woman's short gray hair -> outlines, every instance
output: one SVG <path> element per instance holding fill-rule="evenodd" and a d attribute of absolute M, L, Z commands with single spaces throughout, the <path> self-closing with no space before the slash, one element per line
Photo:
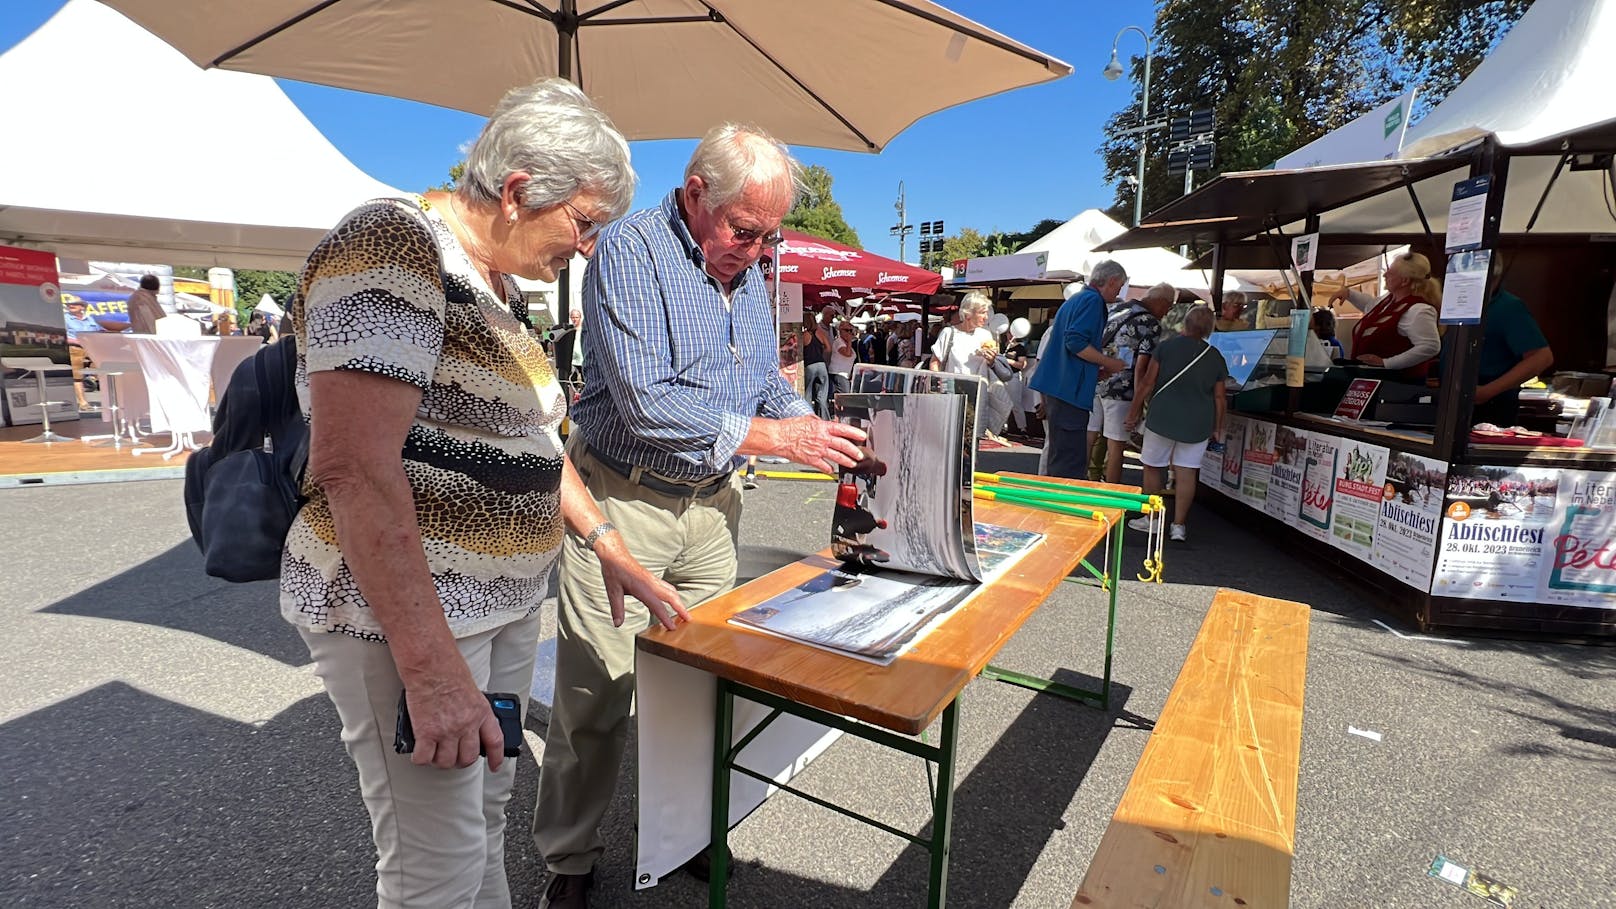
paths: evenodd
<path fill-rule="evenodd" d="M 1184 323 L 1183 333 L 1191 337 L 1203 339 L 1209 337 L 1213 330 L 1216 318 L 1214 313 L 1209 307 L 1202 305 L 1197 305 L 1187 312 Z"/>
<path fill-rule="evenodd" d="M 457 192 L 467 201 L 484 204 L 498 204 L 506 177 L 518 172 L 530 175 L 519 203 L 526 209 L 542 209 L 566 202 L 585 189 L 598 194 L 614 220 L 631 207 L 636 182 L 627 142 L 609 119 L 580 89 L 563 79 L 551 77 L 509 91 L 503 96 L 469 152 Z"/>
<path fill-rule="evenodd" d="M 959 314 L 962 319 L 968 315 L 985 315 L 991 312 L 992 304 L 989 298 L 979 291 L 971 291 L 962 298 L 959 304 Z"/>
<path fill-rule="evenodd" d="M 738 198 L 750 184 L 777 179 L 783 170 L 791 184 L 791 200 L 793 207 L 805 190 L 801 166 L 786 146 L 758 127 L 726 121 L 710 130 L 698 144 L 687 165 L 684 178 L 700 177 L 706 190 L 701 205 L 709 212 Z"/>

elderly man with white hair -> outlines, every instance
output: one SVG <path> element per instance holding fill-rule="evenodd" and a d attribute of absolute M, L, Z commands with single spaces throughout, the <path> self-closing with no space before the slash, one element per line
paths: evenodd
<path fill-rule="evenodd" d="M 1100 346 L 1106 354 L 1116 357 L 1127 367 L 1098 380 L 1094 409 L 1088 425 L 1090 449 L 1104 436 L 1106 444 L 1105 481 L 1113 484 L 1121 481 L 1125 447 L 1131 435 L 1130 416 L 1137 422 L 1134 390 L 1137 378 L 1143 375 L 1160 339 L 1162 319 L 1176 301 L 1177 291 L 1171 284 L 1161 283 L 1150 288 L 1142 300 L 1114 309 L 1106 322 Z"/>
<path fill-rule="evenodd" d="M 606 519 L 584 535 L 563 540 L 554 701 L 546 739 L 534 826 L 534 840 L 551 874 L 541 907 L 586 907 L 595 864 L 606 849 L 598 827 L 616 787 L 634 692 L 634 638 L 650 624 L 650 611 L 602 584 L 596 549 L 619 535 L 639 563 L 674 589 L 692 607 L 728 590 L 736 582 L 741 490 L 735 467 L 749 455 L 780 455 L 827 472 L 856 464 L 864 432 L 817 416 L 778 371 L 778 346 L 768 292 L 757 263 L 765 250 L 781 243 L 780 227 L 800 189 L 799 167 L 783 145 L 756 128 L 727 123 L 707 133 L 690 159 L 683 184 L 654 208 L 634 213 L 602 230 L 584 282 L 584 392 L 571 413 L 575 427 L 567 448 L 587 490 Z"/>
<path fill-rule="evenodd" d="M 1124 362 L 1099 350 L 1108 305 L 1116 300 L 1127 281 L 1126 269 L 1114 260 L 1105 260 L 1094 267 L 1085 286 L 1068 296 L 1047 333 L 1047 347 L 1030 387 L 1043 396 L 1046 426 L 1046 444 L 1042 468 L 1047 475 L 1076 479 L 1087 477 L 1087 426 L 1100 371 L 1117 372 L 1125 368 Z"/>

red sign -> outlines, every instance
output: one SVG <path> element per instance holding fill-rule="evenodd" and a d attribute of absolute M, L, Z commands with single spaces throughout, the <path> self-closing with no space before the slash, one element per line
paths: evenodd
<path fill-rule="evenodd" d="M 1355 379 L 1350 384 L 1334 412 L 1335 416 L 1355 420 L 1361 419 L 1381 383 L 1380 380 L 1364 379 Z"/>
<path fill-rule="evenodd" d="M 43 251 L 0 246 L 0 283 L 38 286 L 48 284 L 54 287 L 58 279 L 55 254 Z"/>

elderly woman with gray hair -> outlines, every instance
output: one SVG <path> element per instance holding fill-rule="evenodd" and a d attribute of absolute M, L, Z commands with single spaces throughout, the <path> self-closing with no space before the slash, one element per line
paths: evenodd
<path fill-rule="evenodd" d="M 557 430 L 565 412 L 564 396 L 538 338 L 530 333 L 512 275 L 551 281 L 575 253 L 591 255 L 599 228 L 628 209 L 636 184 L 625 139 L 575 86 L 551 78 L 510 92 L 499 104 L 469 154 L 458 190 L 367 202 L 350 213 L 316 245 L 303 270 L 292 314 L 298 345 L 298 394 L 312 431 L 302 507 L 284 545 L 280 589 L 281 613 L 302 635 L 341 721 L 343 741 L 356 766 L 376 845 L 378 906 L 504 906 L 510 902 L 504 867 L 504 812 L 516 770 L 486 692 L 506 692 L 525 709 L 535 658 L 540 608 L 565 530 L 584 535 L 604 521 L 561 448 Z M 675 591 L 643 570 L 616 533 L 594 541 L 608 590 L 642 600 L 668 625 L 683 608 Z M 395 753 L 394 726 L 406 706 L 414 730 L 413 753 Z"/>
<path fill-rule="evenodd" d="M 956 374 L 980 376 L 986 380 L 987 386 L 977 424 L 978 434 L 1000 442 L 996 435 L 1002 431 L 1009 416 L 1010 404 L 1008 389 L 994 374 L 993 364 L 1002 358 L 996 339 L 986 325 L 992 310 L 991 301 L 982 292 L 972 291 L 961 299 L 956 323 L 943 328 L 933 346 L 930 364 L 933 370 Z"/>
<path fill-rule="evenodd" d="M 1212 309 L 1198 305 L 1187 313 L 1182 334 L 1160 342 L 1135 390 L 1136 401 L 1150 404 L 1145 421 L 1140 457 L 1144 467 L 1144 489 L 1150 493 L 1165 490 L 1165 471 L 1171 466 L 1174 478 L 1174 514 L 1168 531 L 1171 541 L 1187 541 L 1187 521 L 1197 486 L 1198 474 L 1208 443 L 1222 441 L 1227 404 L 1224 387 L 1228 367 L 1221 353 L 1206 341 L 1216 325 Z M 1148 516 L 1129 522 L 1134 529 L 1149 530 Z"/>

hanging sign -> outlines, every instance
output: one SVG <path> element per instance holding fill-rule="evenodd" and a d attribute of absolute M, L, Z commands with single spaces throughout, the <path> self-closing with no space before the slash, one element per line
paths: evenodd
<path fill-rule="evenodd" d="M 1446 253 L 1481 247 L 1485 221 L 1485 212 L 1490 184 L 1490 176 L 1484 175 L 1457 183 L 1454 188 L 1449 214 L 1445 246 Z"/>

